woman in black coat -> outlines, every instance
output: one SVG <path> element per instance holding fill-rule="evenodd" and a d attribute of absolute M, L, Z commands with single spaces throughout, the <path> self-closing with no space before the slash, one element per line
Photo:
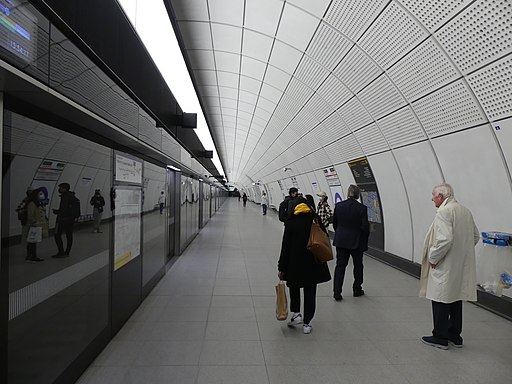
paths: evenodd
<path fill-rule="evenodd" d="M 315 217 L 314 208 L 310 206 L 306 199 L 299 197 L 294 202 L 289 220 L 285 223 L 285 227 L 280 257 L 278 263 L 278 275 L 280 279 L 286 280 L 290 293 L 290 310 L 293 314 L 291 320 L 287 325 L 292 326 L 304 323 L 303 328 L 304 333 L 309 334 L 312 328 L 310 324 L 315 312 L 316 304 L 316 292 L 317 284 L 329 281 L 331 277 L 327 264 L 317 262 L 312 253 L 306 249 L 309 238 L 312 222 Z M 300 287 L 304 292 L 304 320 L 300 312 Z"/>

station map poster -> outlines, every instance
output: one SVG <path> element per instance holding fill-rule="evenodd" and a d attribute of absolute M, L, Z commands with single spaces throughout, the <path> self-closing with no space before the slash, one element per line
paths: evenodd
<path fill-rule="evenodd" d="M 142 162 L 117 154 L 116 153 L 115 160 L 115 182 L 121 182 L 138 184 L 142 184 Z"/>
<path fill-rule="evenodd" d="M 115 238 L 114 255 L 114 271 L 118 270 L 130 261 L 140 255 L 140 243 L 141 217 L 142 193 L 140 188 L 134 188 L 117 186 L 115 192 L 115 227 L 114 234 Z"/>
<path fill-rule="evenodd" d="M 334 205 L 339 202 L 343 201 L 344 197 L 340 180 L 336 171 L 334 167 L 330 167 L 323 170 L 323 172 L 329 186 L 332 201 Z"/>
<path fill-rule="evenodd" d="M 361 158 L 350 161 L 348 163 L 357 185 L 361 191 L 361 201 L 368 209 L 368 219 L 370 223 L 370 232 L 369 245 L 384 250 L 384 226 L 379 193 L 375 179 L 369 163 L 366 157 Z"/>

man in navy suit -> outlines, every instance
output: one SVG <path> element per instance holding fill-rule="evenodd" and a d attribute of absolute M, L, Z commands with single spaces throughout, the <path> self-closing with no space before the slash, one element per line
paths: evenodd
<path fill-rule="evenodd" d="M 335 205 L 333 221 L 333 226 L 335 230 L 334 245 L 337 251 L 337 259 L 334 278 L 334 300 L 339 301 L 343 300 L 341 295 L 346 267 L 350 257 L 352 255 L 354 267 L 353 275 L 354 273 L 353 293 L 354 297 L 363 296 L 364 292 L 362 288 L 363 278 L 363 252 L 368 249 L 369 226 L 367 210 L 367 207 L 359 202 L 360 194 L 360 188 L 354 185 L 350 185 L 348 189 L 348 198 L 344 201 L 340 202 Z"/>

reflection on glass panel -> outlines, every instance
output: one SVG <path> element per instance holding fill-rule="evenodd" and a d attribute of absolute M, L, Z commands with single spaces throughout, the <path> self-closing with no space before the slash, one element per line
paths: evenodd
<path fill-rule="evenodd" d="M 188 192 L 190 185 L 186 176 L 182 175 L 181 174 L 180 197 L 180 252 L 185 248 L 187 239 L 188 239 L 187 234 L 187 218 L 188 196 Z"/>
<path fill-rule="evenodd" d="M 45 82 L 47 81 L 48 66 L 49 30 L 49 22 L 32 6 L 25 1 L 9 0 L 0 0 L 0 56 L 8 62 L 39 79 Z"/>
<path fill-rule="evenodd" d="M 139 108 L 131 99 L 68 39 L 53 27 L 51 37 L 51 49 L 50 86 L 85 107 L 98 114 L 117 126 L 137 136 L 138 130 Z"/>
<path fill-rule="evenodd" d="M 2 257 L 8 257 L 9 294 L 9 383 L 27 383 L 30 377 L 38 377 L 39 382 L 52 382 L 108 324 L 110 218 L 111 213 L 107 198 L 111 185 L 111 150 L 107 148 L 39 122 L 7 111 L 4 117 L 3 159 L 7 161 L 4 167 L 2 190 Z"/>
<path fill-rule="evenodd" d="M 144 161 L 144 181 L 143 220 L 143 285 L 150 281 L 160 269 L 164 266 L 165 254 L 165 234 L 168 203 L 166 179 L 166 169 Z"/>

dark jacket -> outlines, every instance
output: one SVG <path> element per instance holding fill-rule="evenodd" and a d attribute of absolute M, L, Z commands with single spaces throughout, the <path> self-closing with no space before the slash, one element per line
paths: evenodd
<path fill-rule="evenodd" d="M 311 252 L 306 249 L 308 241 L 314 214 L 301 214 L 296 216 L 292 216 L 286 223 L 283 237 L 280 257 L 278 263 L 278 270 L 284 273 L 284 279 L 289 287 L 302 287 L 329 281 L 331 278 L 327 263 L 318 263 Z"/>
<path fill-rule="evenodd" d="M 333 226 L 335 230 L 334 246 L 347 249 L 366 251 L 368 248 L 369 226 L 367 211 L 367 207 L 351 197 L 345 200 L 336 204 L 334 209 Z"/>
<path fill-rule="evenodd" d="M 100 208 L 104 206 L 105 205 L 105 201 L 103 197 L 103 196 L 94 194 L 96 195 L 93 195 L 90 201 L 90 205 L 91 205 L 95 208 Z"/>
<path fill-rule="evenodd" d="M 278 216 L 280 221 L 282 222 L 286 222 L 289 218 L 290 216 L 288 210 L 289 212 L 289 205 L 292 200 L 296 199 L 296 197 L 288 196 L 284 197 L 286 198 L 280 203 L 279 207 Z"/>
<path fill-rule="evenodd" d="M 61 194 L 61 198 L 59 208 L 58 210 L 53 210 L 57 217 L 56 221 L 62 223 L 73 223 L 76 217 L 73 210 L 73 206 L 77 199 L 74 192 L 68 191 Z"/>

